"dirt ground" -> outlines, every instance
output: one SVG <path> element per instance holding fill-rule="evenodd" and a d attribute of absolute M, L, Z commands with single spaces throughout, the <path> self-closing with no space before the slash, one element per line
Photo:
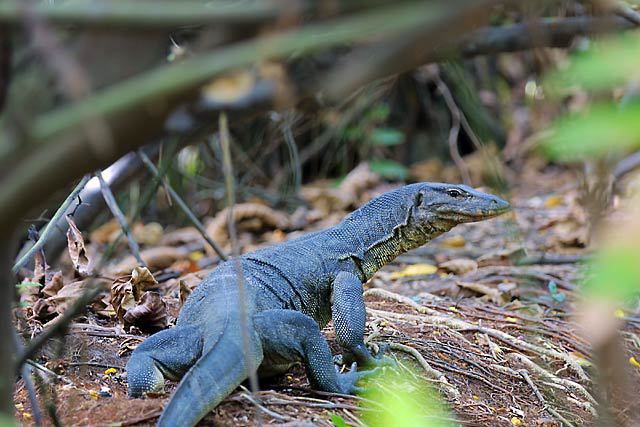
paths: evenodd
<path fill-rule="evenodd" d="M 585 255 L 585 219 L 576 202 L 578 191 L 572 172 L 545 170 L 545 175 L 525 177 L 509 194 L 515 212 L 493 220 L 458 227 L 424 247 L 404 255 L 383 269 L 367 285 L 366 300 L 368 311 L 367 333 L 370 344 L 391 344 L 391 355 L 398 360 L 398 369 L 434 386 L 451 409 L 448 418 L 461 425 L 502 426 L 528 426 L 593 425 L 596 407 L 592 353 L 573 316 L 576 306 L 578 284 L 582 276 L 579 262 Z M 65 340 L 51 345 L 37 361 L 49 405 L 54 402 L 61 425 L 153 425 L 176 384 L 167 381 L 167 395 L 128 400 L 123 368 L 133 347 L 148 335 L 135 328 L 127 332 L 106 308 L 95 305 L 83 317 L 77 318 Z M 254 425 L 258 423 L 290 425 L 333 425 L 337 415 L 349 425 L 363 425 L 363 398 L 328 394 L 311 390 L 301 367 L 265 385 L 257 395 L 260 411 L 245 388 L 236 391 L 199 425 Z M 170 268 L 154 274 L 160 283 L 158 290 L 166 298 L 170 319 L 179 311 L 179 278 L 192 277 L 196 268 L 183 269 L 164 282 Z M 16 416 L 26 425 L 33 423 L 33 415 L 22 379 L 15 387 Z M 640 332 L 640 316 L 625 311 L 625 337 L 637 337 Z M 632 339 L 625 339 L 625 360 L 640 354 Z M 640 390 L 640 369 L 634 368 L 633 389 Z M 286 237 L 275 231 L 257 245 Z M 331 327 L 324 331 L 336 352 Z"/>

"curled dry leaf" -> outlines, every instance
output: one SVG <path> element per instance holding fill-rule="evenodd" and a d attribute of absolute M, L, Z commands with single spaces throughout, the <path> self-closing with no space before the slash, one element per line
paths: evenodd
<path fill-rule="evenodd" d="M 498 305 L 504 305 L 510 300 L 510 296 L 496 288 L 492 286 L 486 284 L 474 282 L 459 282 L 461 281 L 455 283 L 462 288 L 467 289 L 472 291 L 486 296 L 494 303 Z"/>
<path fill-rule="evenodd" d="M 180 307 L 182 307 L 191 293 L 193 288 L 186 284 L 184 280 L 180 279 L 179 282 L 179 295 Z"/>
<path fill-rule="evenodd" d="M 166 304 L 157 292 L 147 291 L 142 296 L 139 304 L 132 308 L 126 310 L 123 316 L 123 321 L 127 324 L 136 326 L 142 329 L 156 330 L 166 328 L 168 319 Z"/>
<path fill-rule="evenodd" d="M 135 239 L 139 244 L 144 245 L 150 246 L 157 245 L 161 241 L 164 231 L 162 225 L 156 222 L 149 222 L 151 223 L 143 224 L 139 223 L 135 224 L 132 231 Z"/>
<path fill-rule="evenodd" d="M 127 311 L 134 308 L 139 302 L 144 291 L 149 288 L 154 288 L 158 286 L 158 283 L 148 269 L 144 267 L 135 267 L 132 271 L 130 278 L 126 282 L 123 280 L 116 280 L 111 288 L 111 303 L 119 319 L 123 321 L 125 315 Z"/>
<path fill-rule="evenodd" d="M 312 206 L 314 210 L 321 212 L 325 215 L 331 212 L 343 211 L 351 207 L 358 207 L 362 202 L 361 198 L 365 191 L 373 187 L 380 182 L 380 176 L 372 171 L 367 163 L 362 163 L 351 171 L 345 178 L 337 188 L 314 185 L 306 186 L 301 189 L 301 196 Z"/>
<path fill-rule="evenodd" d="M 84 240 L 82 234 L 76 225 L 74 219 L 69 215 L 65 216 L 70 227 L 67 232 L 68 249 L 71 260 L 75 269 L 80 275 L 85 276 L 89 274 L 89 260 L 86 252 Z"/>
<path fill-rule="evenodd" d="M 257 203 L 244 203 L 233 206 L 233 215 L 238 232 L 249 231 L 255 232 L 266 228 L 271 229 L 285 229 L 289 228 L 290 223 L 288 215 L 261 204 Z M 225 244 L 228 240 L 228 209 L 226 208 L 218 213 L 207 225 L 206 229 L 207 233 L 213 240 L 219 244 Z M 209 255 L 214 255 L 215 253 L 212 248 L 206 245 L 206 250 Z"/>
<path fill-rule="evenodd" d="M 64 281 L 63 276 L 61 271 L 57 271 L 46 284 L 42 290 L 45 297 L 51 297 L 57 294 L 64 285 Z"/>
<path fill-rule="evenodd" d="M 478 267 L 478 263 L 472 259 L 460 258 L 456 258 L 439 264 L 439 267 L 449 272 L 453 273 L 457 275 L 462 275 L 476 271 Z"/>
<path fill-rule="evenodd" d="M 56 294 L 46 299 L 46 303 L 54 307 L 57 313 L 61 314 L 80 297 L 83 293 L 87 291 L 88 287 L 92 287 L 96 286 L 100 287 L 105 285 L 107 281 L 100 279 L 88 278 L 66 284 L 59 289 Z M 100 294 L 96 296 L 96 300 L 101 299 L 102 297 Z"/>
<path fill-rule="evenodd" d="M 159 270 L 170 267 L 175 261 L 182 259 L 188 259 L 190 252 L 187 248 L 178 248 L 167 246 L 160 246 L 143 250 L 140 254 L 143 259 L 151 271 Z M 117 264 L 109 269 L 110 273 L 117 275 L 128 274 L 138 266 L 138 261 L 132 256 L 128 256 Z"/>

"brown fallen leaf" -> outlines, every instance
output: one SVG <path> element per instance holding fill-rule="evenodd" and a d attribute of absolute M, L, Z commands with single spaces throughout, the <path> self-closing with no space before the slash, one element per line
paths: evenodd
<path fill-rule="evenodd" d="M 191 293 L 193 288 L 186 284 L 184 280 L 180 279 L 182 280 L 179 280 L 179 295 L 180 307 L 182 307 Z"/>
<path fill-rule="evenodd" d="M 494 303 L 498 305 L 503 305 L 507 303 L 510 299 L 510 297 L 495 287 L 486 284 L 474 282 L 463 282 L 459 281 L 455 283 L 462 288 L 470 290 L 480 294 L 485 295 Z"/>
<path fill-rule="evenodd" d="M 46 302 L 55 308 L 56 313 L 61 314 L 83 294 L 90 286 L 92 287 L 96 286 L 101 287 L 105 285 L 107 281 L 103 279 L 87 278 L 66 284 L 60 289 L 53 296 L 46 298 Z M 98 300 L 102 298 L 102 294 L 98 294 L 95 299 Z M 108 289 L 106 286 L 105 291 Z"/>
<path fill-rule="evenodd" d="M 56 295 L 60 289 L 64 286 L 64 281 L 63 276 L 61 271 L 57 271 L 46 284 L 42 290 L 43 295 L 46 297 L 50 297 Z"/>
<path fill-rule="evenodd" d="M 134 325 L 144 330 L 156 330 L 166 328 L 168 322 L 167 309 L 166 304 L 157 292 L 147 291 L 142 296 L 138 305 L 126 310 L 123 316 L 123 321 L 129 325 Z"/>
<path fill-rule="evenodd" d="M 433 274 L 437 271 L 437 267 L 433 265 L 429 264 L 414 264 L 408 266 L 401 271 L 393 272 L 390 276 L 391 279 L 395 279 L 404 277 L 421 276 Z"/>
<path fill-rule="evenodd" d="M 144 267 L 135 267 L 132 271 L 131 276 L 125 281 L 122 279 L 115 281 L 111 288 L 111 303 L 119 319 L 123 321 L 125 315 L 127 311 L 134 308 L 139 302 L 144 291 L 149 288 L 154 288 L 158 286 L 158 283 L 148 269 Z"/>
<path fill-rule="evenodd" d="M 244 231 L 249 231 L 256 232 L 265 228 L 272 229 L 288 229 L 290 224 L 288 215 L 264 205 L 257 203 L 244 203 L 233 206 L 233 216 L 239 234 Z M 208 235 L 217 243 L 223 245 L 228 241 L 228 209 L 223 209 L 207 224 L 206 229 Z M 207 253 L 211 256 L 216 254 L 208 244 L 205 246 Z"/>
<path fill-rule="evenodd" d="M 182 259 L 188 259 L 190 251 L 184 248 L 178 248 L 167 246 L 159 246 L 142 250 L 140 254 L 150 270 L 155 271 L 170 267 L 175 261 Z M 109 273 L 116 275 L 128 275 L 134 268 L 138 267 L 138 261 L 132 256 L 128 256 L 114 266 L 109 268 Z"/>
<path fill-rule="evenodd" d="M 149 222 L 151 223 L 144 224 L 138 223 L 133 226 L 132 232 L 135 240 L 141 245 L 153 246 L 158 244 L 161 240 L 163 236 L 164 231 L 162 225 L 156 222 Z"/>
<path fill-rule="evenodd" d="M 439 267 L 449 272 L 453 273 L 457 275 L 462 275 L 473 272 L 477 271 L 478 266 L 477 262 L 471 259 L 461 258 L 456 258 L 439 264 Z"/>
<path fill-rule="evenodd" d="M 77 227 L 71 215 L 67 215 L 66 219 L 69 225 L 67 233 L 68 248 L 69 254 L 75 270 L 82 276 L 87 276 L 89 273 L 89 259 L 88 259 L 85 247 L 84 239 L 81 232 Z"/>

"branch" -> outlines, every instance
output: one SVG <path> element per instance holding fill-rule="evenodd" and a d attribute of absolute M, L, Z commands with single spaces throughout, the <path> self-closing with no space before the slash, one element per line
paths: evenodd
<path fill-rule="evenodd" d="M 110 188 L 104 179 L 101 172 L 99 170 L 96 174 L 99 181 L 101 189 L 105 202 L 118 222 L 127 238 L 129 246 L 133 255 L 141 266 L 147 267 L 147 266 L 140 254 L 139 246 L 133 235 L 125 217 L 118 205 Z"/>
<path fill-rule="evenodd" d="M 30 3 L 27 7 L 24 1 L 4 0 L 0 4 L 0 24 L 15 24 L 20 22 L 21 16 L 27 8 L 47 20 L 57 24 L 76 24 L 93 27 L 116 26 L 139 27 L 169 27 L 208 24 L 249 24 L 277 18 L 282 12 L 282 2 L 269 1 L 247 2 L 234 2 L 215 0 L 205 2 L 197 1 L 161 2 L 122 0 L 117 2 L 101 0 L 66 2 L 63 6 L 52 3 Z M 298 1 L 285 2 L 296 7 Z"/>
<path fill-rule="evenodd" d="M 36 243 L 25 253 L 20 258 L 12 267 L 12 271 L 15 275 L 20 268 L 27 264 L 31 259 L 35 253 L 41 249 L 47 241 L 55 228 L 58 222 L 62 220 L 68 208 L 78 195 L 84 188 L 90 178 L 90 175 L 85 175 L 58 209 L 54 215 L 47 224 Z"/>

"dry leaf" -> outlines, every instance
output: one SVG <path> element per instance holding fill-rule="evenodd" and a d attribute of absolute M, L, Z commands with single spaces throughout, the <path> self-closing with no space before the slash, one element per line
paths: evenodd
<path fill-rule="evenodd" d="M 90 241 L 104 244 L 112 242 L 116 236 L 120 233 L 121 227 L 115 218 L 112 219 L 102 224 L 93 231 L 90 235 Z"/>
<path fill-rule="evenodd" d="M 456 282 L 457 285 L 461 287 L 475 292 L 480 294 L 485 295 L 494 303 L 498 305 L 504 305 L 510 300 L 510 296 L 507 295 L 496 288 L 492 286 L 486 284 L 474 282 Z"/>
<path fill-rule="evenodd" d="M 148 329 L 153 330 L 164 329 L 167 325 L 167 309 L 166 304 L 158 293 L 148 291 L 143 294 L 138 305 L 132 308 L 126 310 L 123 316 L 123 320 L 127 324 L 138 326 L 142 329 Z"/>
<path fill-rule="evenodd" d="M 67 233 L 67 237 L 69 254 L 72 262 L 75 269 L 80 275 L 85 276 L 89 274 L 89 259 L 88 259 L 82 234 L 77 227 L 73 219 L 69 214 L 66 217 L 69 227 Z"/>
<path fill-rule="evenodd" d="M 134 308 L 141 299 L 142 294 L 146 289 L 157 287 L 158 283 L 148 269 L 144 267 L 135 267 L 132 272 L 128 281 L 116 280 L 111 288 L 111 303 L 119 319 L 122 321 L 127 311 Z"/>
<path fill-rule="evenodd" d="M 457 275 L 463 275 L 471 272 L 475 272 L 478 267 L 478 263 L 474 260 L 462 258 L 457 258 L 441 263 L 439 267 L 449 272 L 453 273 Z"/>
<path fill-rule="evenodd" d="M 205 101 L 210 104 L 227 104 L 236 102 L 249 95 L 252 91 L 256 83 L 256 79 L 253 73 L 245 70 L 240 70 L 217 78 L 202 88 L 202 95 Z"/>
<path fill-rule="evenodd" d="M 44 287 L 42 291 L 45 297 L 50 297 L 56 295 L 60 289 L 64 286 L 64 282 L 62 272 L 58 271 L 53 275 L 51 279 Z"/>
<path fill-rule="evenodd" d="M 153 246 L 158 244 L 161 240 L 163 236 L 164 231 L 162 225 L 156 222 L 152 222 L 145 225 L 139 223 L 135 224 L 132 231 L 134 238 L 138 243 L 142 245 Z"/>
<path fill-rule="evenodd" d="M 429 264 L 415 264 L 411 265 L 400 271 L 392 273 L 390 276 L 391 279 L 395 279 L 404 277 L 419 276 L 429 275 L 434 273 L 437 271 L 437 267 L 433 265 Z"/>
<path fill-rule="evenodd" d="M 460 235 L 454 235 L 454 236 L 444 239 L 440 242 L 440 245 L 445 247 L 454 248 L 460 248 L 465 246 L 466 242 L 464 237 Z"/>
<path fill-rule="evenodd" d="M 143 250 L 140 254 L 150 270 L 153 271 L 159 270 L 170 267 L 175 261 L 182 259 L 187 259 L 190 252 L 184 248 L 177 248 L 166 246 L 160 246 L 158 247 L 150 248 Z M 129 274 L 134 268 L 138 267 L 138 262 L 133 256 L 129 256 L 108 270 L 113 274 L 118 275 Z"/>
<path fill-rule="evenodd" d="M 57 313 L 61 314 L 85 292 L 89 286 L 102 286 L 106 281 L 99 279 L 89 278 L 66 284 L 60 289 L 58 290 L 56 294 L 46 299 L 47 303 L 55 307 Z M 102 295 L 98 294 L 95 299 L 102 299 Z"/>
<path fill-rule="evenodd" d="M 280 212 L 269 207 L 258 203 L 244 203 L 233 206 L 233 215 L 238 233 L 249 230 L 249 231 L 256 232 L 265 228 L 274 229 L 284 229 L 289 228 L 289 219 L 287 214 Z M 222 245 L 228 241 L 228 209 L 224 209 L 217 214 L 206 226 L 207 234 L 217 243 Z M 208 244 L 205 246 L 207 253 L 211 256 L 216 254 Z"/>
<path fill-rule="evenodd" d="M 182 307 L 191 293 L 192 293 L 192 289 L 196 286 L 191 287 L 186 284 L 184 280 L 180 279 L 182 280 L 179 280 L 179 295 L 180 307 Z"/>

